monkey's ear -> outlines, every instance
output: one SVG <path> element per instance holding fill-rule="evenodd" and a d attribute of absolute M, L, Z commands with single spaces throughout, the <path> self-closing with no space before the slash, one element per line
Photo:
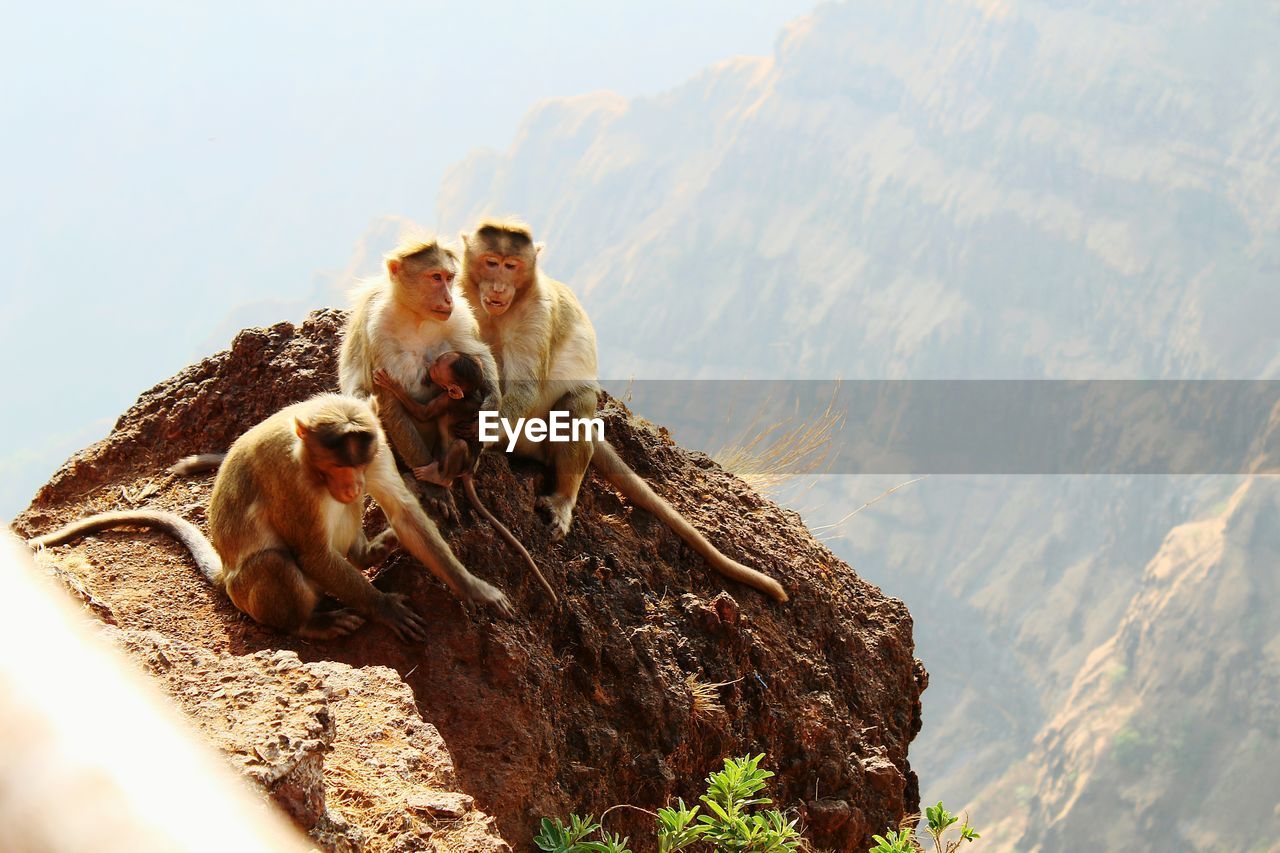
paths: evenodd
<path fill-rule="evenodd" d="M 403 266 L 402 260 L 395 258 L 389 258 L 386 262 L 387 271 L 390 276 L 397 279 L 400 277 Z"/>
<path fill-rule="evenodd" d="M 473 235 L 467 232 L 460 232 L 459 236 L 462 243 L 465 248 L 470 248 L 471 240 Z"/>
<path fill-rule="evenodd" d="M 304 422 L 296 418 L 294 420 L 294 426 L 296 435 L 301 439 L 306 440 L 310 433 L 310 429 Z"/>
<path fill-rule="evenodd" d="M 534 244 L 535 256 L 539 256 L 545 247 L 545 242 L 538 242 Z"/>

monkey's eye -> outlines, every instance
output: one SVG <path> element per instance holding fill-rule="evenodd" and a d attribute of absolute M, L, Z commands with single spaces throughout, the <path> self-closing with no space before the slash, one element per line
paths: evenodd
<path fill-rule="evenodd" d="M 504 263 L 504 267 L 508 270 L 514 270 L 519 266 L 518 262 L 514 261 L 508 261 Z"/>
<path fill-rule="evenodd" d="M 433 273 L 431 277 L 434 282 L 439 283 L 443 283 L 445 279 L 442 273 L 437 272 Z"/>
<path fill-rule="evenodd" d="M 496 269 L 499 265 L 498 261 L 493 258 L 486 258 L 485 260 L 486 266 L 492 269 Z"/>

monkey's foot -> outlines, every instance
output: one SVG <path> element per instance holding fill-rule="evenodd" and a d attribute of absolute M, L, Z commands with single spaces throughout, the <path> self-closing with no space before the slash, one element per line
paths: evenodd
<path fill-rule="evenodd" d="M 447 488 L 452 485 L 452 479 L 445 478 L 440 471 L 440 466 L 438 462 L 433 462 L 428 465 L 419 467 L 413 469 L 413 474 L 418 481 L 437 485 Z"/>
<path fill-rule="evenodd" d="M 547 516 L 547 522 L 553 541 L 559 541 L 565 537 L 571 525 L 574 505 L 574 501 L 564 496 L 553 494 L 542 496 L 536 500 L 536 507 Z"/>
<path fill-rule="evenodd" d="M 331 611 L 315 612 L 305 625 L 296 632 L 297 636 L 308 639 L 319 640 L 329 640 L 341 637 L 349 634 L 364 624 L 364 619 L 353 611 L 346 609 Z"/>
<path fill-rule="evenodd" d="M 430 484 L 421 484 L 422 501 L 429 514 L 433 515 L 445 521 L 456 522 L 460 517 L 452 495 L 449 490 L 438 485 Z"/>

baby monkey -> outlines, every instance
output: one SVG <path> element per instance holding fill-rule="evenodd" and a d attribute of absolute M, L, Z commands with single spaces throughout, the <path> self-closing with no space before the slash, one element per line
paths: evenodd
<path fill-rule="evenodd" d="M 426 465 L 412 468 L 416 479 L 449 488 L 458 476 L 473 469 L 480 450 L 478 438 L 478 414 L 482 403 L 481 390 L 485 378 L 479 362 L 471 356 L 451 350 L 440 355 L 428 365 L 428 377 L 442 392 L 429 402 L 423 403 L 409 395 L 405 388 L 381 368 L 374 372 L 374 382 L 394 395 L 413 419 L 426 423 L 435 422 L 439 433 L 439 458 Z"/>
<path fill-rule="evenodd" d="M 385 389 L 398 399 L 412 419 L 425 423 L 436 422 L 439 437 L 437 461 L 411 469 L 416 479 L 449 488 L 459 478 L 472 505 L 526 561 L 548 593 L 554 605 L 559 603 L 555 592 L 525 547 L 480 501 L 474 487 L 473 474 L 481 451 L 478 426 L 478 416 L 483 400 L 484 374 L 480 363 L 469 354 L 448 350 L 428 364 L 428 377 L 442 392 L 425 404 L 413 396 L 383 368 L 373 372 L 374 384 Z"/>

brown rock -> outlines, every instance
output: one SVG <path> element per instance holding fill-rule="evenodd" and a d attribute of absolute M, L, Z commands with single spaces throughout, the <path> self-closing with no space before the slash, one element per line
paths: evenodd
<path fill-rule="evenodd" d="M 408 807 L 412 810 L 429 814 L 432 818 L 447 819 L 457 819 L 462 817 L 472 810 L 474 806 L 474 800 L 471 796 L 456 792 L 440 791 L 434 792 L 418 793 L 409 797 L 407 801 Z"/>
<path fill-rule="evenodd" d="M 487 453 L 476 482 L 491 508 L 528 547 L 562 597 L 554 612 L 537 582 L 483 522 L 471 516 L 442 529 L 461 561 L 508 593 L 521 615 L 514 620 L 466 616 L 446 588 L 407 555 L 397 552 L 380 567 L 379 584 L 407 596 L 432 627 L 425 646 L 401 645 L 381 626 L 369 625 L 338 642 L 313 644 L 275 634 L 248 621 L 200 578 L 183 549 L 161 533 L 107 533 L 58 551 L 84 553 L 103 569 L 84 584 L 111 611 L 136 649 L 206 734 L 332 849 L 351 842 L 387 850 L 414 844 L 475 851 L 528 844 L 540 816 L 601 811 L 621 801 L 652 809 L 677 796 L 693 801 L 726 755 L 762 752 L 775 775 L 767 792 L 782 809 L 805 808 L 817 779 L 829 798 L 849 804 L 849 819 L 838 820 L 839 807 L 820 805 L 826 823 L 810 830 L 816 846 L 858 850 L 919 805 L 906 750 L 919 729 L 919 695 L 926 678 L 914 659 L 911 618 L 903 605 L 860 579 L 789 514 L 702 455 L 688 453 L 602 395 L 606 433 L 622 457 L 731 556 L 782 580 L 793 599 L 784 606 L 718 575 L 653 517 L 631 506 L 593 473 L 584 483 L 573 528 L 563 542 L 553 544 L 530 506 L 545 472 L 536 464 Z M 106 439 L 76 454 L 47 484 L 14 527 L 30 536 L 85 513 L 121 507 L 122 493 L 137 495 L 149 480 L 159 485 L 145 505 L 175 510 L 201 523 L 210 480 L 156 476 L 184 454 L 224 449 L 239 433 L 284 405 L 333 388 L 342 312 L 321 310 L 296 327 L 288 324 L 242 332 L 231 347 L 143 393 Z M 712 726 L 696 724 L 689 712 L 686 677 L 718 684 L 725 711 Z M 442 790 L 475 797 L 475 806 L 422 832 L 435 817 L 407 804 Z M 650 819 L 629 809 L 610 814 L 610 830 L 630 835 L 638 850 L 652 837 Z M 378 509 L 365 516 L 370 531 L 385 523 Z"/>

